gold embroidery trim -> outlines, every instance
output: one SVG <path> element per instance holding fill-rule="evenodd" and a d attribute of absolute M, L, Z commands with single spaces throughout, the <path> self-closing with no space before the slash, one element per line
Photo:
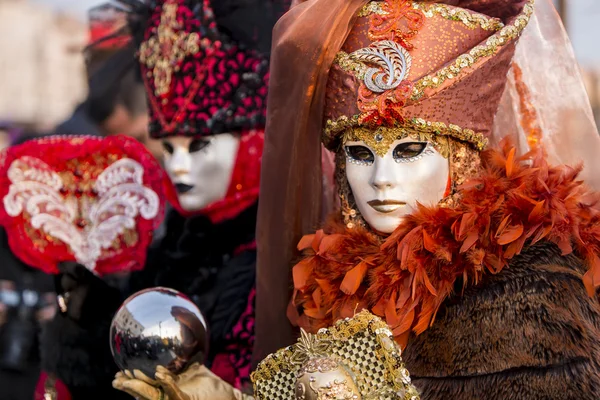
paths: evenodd
<path fill-rule="evenodd" d="M 468 10 L 452 7 L 442 4 L 426 4 L 413 2 L 412 7 L 416 10 L 422 11 L 426 17 L 430 18 L 436 15 L 449 20 L 461 22 L 469 28 L 473 29 L 479 27 L 485 30 L 498 31 L 504 27 L 503 22 L 497 18 L 488 17 L 482 14 L 475 13 Z M 382 1 L 371 1 L 358 12 L 358 17 L 366 17 L 373 14 L 382 15 L 388 15 L 381 5 Z"/>
<path fill-rule="evenodd" d="M 479 27 L 485 30 L 492 31 L 498 31 L 504 27 L 504 23 L 500 19 L 496 18 L 488 17 L 482 14 L 474 13 L 468 10 L 459 8 L 452 7 L 442 4 L 435 4 L 413 3 L 413 8 L 422 11 L 426 17 L 430 18 L 436 15 L 449 20 L 461 22 L 469 28 L 472 29 Z"/>
<path fill-rule="evenodd" d="M 346 72 L 353 74 L 358 80 L 363 81 L 365 77 L 368 66 L 364 63 L 354 60 L 347 52 L 341 51 L 336 54 L 336 56 L 333 63 L 338 65 Z"/>
<path fill-rule="evenodd" d="M 394 141 L 407 136 L 416 137 L 436 144 L 438 141 L 436 136 L 448 136 L 466 142 L 470 143 L 478 150 L 483 150 L 486 146 L 488 141 L 483 134 L 474 131 L 470 129 L 465 129 L 453 124 L 447 124 L 443 122 L 437 122 L 427 121 L 421 118 L 416 118 L 406 119 L 403 124 L 393 127 L 380 127 L 373 129 L 366 127 L 360 127 L 358 123 L 358 115 L 351 118 L 343 116 L 334 121 L 328 119 L 324 132 L 324 141 L 326 146 L 332 143 L 335 138 L 339 133 L 343 132 L 342 141 L 352 140 L 352 137 L 358 138 L 366 143 L 376 151 L 378 155 L 385 155 L 390 144 Z M 442 148 L 440 152 L 445 158 L 449 154 Z M 370 143 L 375 143 L 372 147 Z"/>
<path fill-rule="evenodd" d="M 381 5 L 382 1 L 371 1 L 365 5 L 358 13 L 357 16 L 360 17 L 367 17 L 372 14 L 384 15 L 388 15 L 387 14 L 383 9 Z"/>
<path fill-rule="evenodd" d="M 388 326 L 384 321 L 365 310 L 352 317 L 337 321 L 332 327 L 320 329 L 316 335 L 304 333 L 298 343 L 280 350 L 261 361 L 256 369 L 251 375 L 251 379 L 255 386 L 255 394 L 259 392 L 256 387 L 257 383 L 273 379 L 280 372 L 291 372 L 299 369 L 307 358 L 307 354 L 306 335 L 311 340 L 310 348 L 317 346 L 331 358 L 337 359 L 329 348 L 338 343 L 344 343 L 363 332 L 369 335 L 375 335 L 379 345 L 376 351 L 378 358 L 385 364 L 387 387 L 381 388 L 381 395 L 386 394 L 391 388 L 395 393 L 404 394 L 397 397 L 402 400 L 418 400 L 420 396 L 412 384 L 409 374 L 401 357 L 400 348 L 394 342 L 393 335 Z M 364 378 L 364 371 L 356 370 L 342 360 L 337 360 L 347 366 L 353 374 L 357 384 L 361 391 L 369 387 Z M 371 393 L 363 398 L 379 399 L 378 392 Z M 289 382 L 291 386 L 295 382 Z M 281 382 L 282 385 L 288 382 Z"/>
<path fill-rule="evenodd" d="M 517 17 L 513 23 L 504 27 L 498 32 L 487 39 L 485 44 L 477 46 L 472 49 L 467 53 L 461 55 L 449 66 L 443 68 L 434 74 L 426 76 L 415 83 L 411 100 L 416 101 L 423 97 L 425 89 L 434 89 L 439 87 L 447 80 L 456 78 L 460 76 L 464 69 L 472 66 L 482 58 L 491 56 L 498 52 L 499 49 L 518 37 L 527 25 L 534 10 L 533 4 L 536 0 L 531 0 L 524 7 L 523 12 Z"/>

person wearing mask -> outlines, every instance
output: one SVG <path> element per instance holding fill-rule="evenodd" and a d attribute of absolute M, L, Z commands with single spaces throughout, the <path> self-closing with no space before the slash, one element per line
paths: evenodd
<path fill-rule="evenodd" d="M 161 141 L 163 148 L 163 162 L 174 188 L 170 201 L 173 207 L 166 217 L 164 236 L 150 247 L 144 270 L 131 276 L 121 298 L 147 287 L 164 286 L 181 291 L 193 300 L 204 314 L 210 331 L 210 351 L 206 363 L 214 372 L 235 387 L 248 389 L 254 336 L 254 305 L 256 252 L 255 231 L 268 85 L 271 28 L 284 6 L 270 0 L 241 1 L 175 0 L 157 0 L 149 2 L 129 2 L 131 33 L 137 46 L 136 54 L 149 105 L 149 132 L 153 138 Z M 96 315 L 97 323 L 80 320 L 75 312 L 57 316 L 42 340 L 42 365 L 68 386 L 74 399 L 93 399 L 100 387 L 109 388 L 117 366 L 110 362 L 98 367 L 96 373 L 77 369 L 73 363 L 57 354 L 80 338 L 92 335 L 108 338 L 108 328 L 99 322 L 111 319 L 117 307 L 104 301 L 111 294 L 108 287 L 96 277 L 76 267 L 62 289 L 71 293 L 70 302 L 107 305 Z M 79 354 L 110 355 L 107 341 L 101 345 L 89 343 L 77 350 Z M 113 396 L 127 396 L 116 390 Z M 72 327 L 67 333 L 62 326 Z"/>

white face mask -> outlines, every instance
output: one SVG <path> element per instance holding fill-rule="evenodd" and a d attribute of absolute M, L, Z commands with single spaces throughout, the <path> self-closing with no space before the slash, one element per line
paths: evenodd
<path fill-rule="evenodd" d="M 175 137 L 165 138 L 163 142 L 164 165 L 167 172 L 177 189 L 179 202 L 184 210 L 192 212 L 200 210 L 212 203 L 225 197 L 229 188 L 240 140 L 238 135 L 225 133 L 201 138 Z"/>
<path fill-rule="evenodd" d="M 447 188 L 449 173 L 449 162 L 430 144 L 410 138 L 405 138 L 393 142 L 383 158 L 362 141 L 346 142 L 344 148 L 346 155 L 346 175 L 357 206 L 365 221 L 375 230 L 382 233 L 391 233 L 398 227 L 403 217 L 415 211 L 417 202 L 426 205 L 435 205 L 442 199 Z"/>

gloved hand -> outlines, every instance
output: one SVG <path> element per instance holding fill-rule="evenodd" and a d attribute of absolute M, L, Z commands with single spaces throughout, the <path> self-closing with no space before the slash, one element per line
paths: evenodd
<path fill-rule="evenodd" d="M 59 305 L 60 311 L 83 327 L 97 323 L 97 319 L 102 316 L 110 319 L 115 311 L 117 310 L 122 301 L 121 294 L 118 289 L 110 286 L 102 279 L 94 274 L 83 266 L 75 262 L 64 262 L 59 265 L 60 274 L 55 277 L 56 290 L 59 298 Z"/>
<path fill-rule="evenodd" d="M 138 370 L 117 373 L 113 382 L 113 388 L 123 391 L 140 400 L 253 400 L 251 396 L 245 395 L 215 375 L 207 368 L 196 363 L 191 365 L 187 370 L 176 376 L 163 367 L 157 367 L 155 375 L 156 380 L 151 379 Z"/>

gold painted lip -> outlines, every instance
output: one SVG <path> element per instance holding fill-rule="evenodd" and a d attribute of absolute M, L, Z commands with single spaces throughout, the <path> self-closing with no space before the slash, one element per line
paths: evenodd
<path fill-rule="evenodd" d="M 393 200 L 372 200 L 367 203 L 375 210 L 381 213 L 391 213 L 402 207 L 406 205 L 406 203 L 401 201 Z"/>

